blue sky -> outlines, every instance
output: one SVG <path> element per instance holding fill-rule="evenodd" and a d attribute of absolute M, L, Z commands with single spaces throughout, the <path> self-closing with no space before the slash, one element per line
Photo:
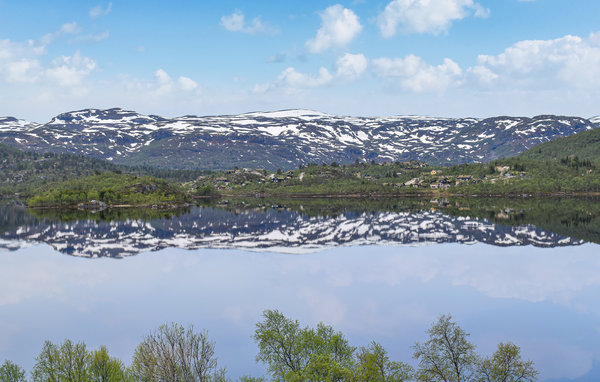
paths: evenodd
<path fill-rule="evenodd" d="M 90 107 L 121 107 L 164 116 L 222 114 L 290 108 L 308 108 L 337 114 L 364 115 L 422 114 L 440 116 L 471 116 L 564 114 L 588 117 L 600 114 L 600 3 L 596 0 L 422 0 L 270 1 L 144 1 L 22 1 L 0 0 L 0 114 L 43 122 L 61 112 Z"/>

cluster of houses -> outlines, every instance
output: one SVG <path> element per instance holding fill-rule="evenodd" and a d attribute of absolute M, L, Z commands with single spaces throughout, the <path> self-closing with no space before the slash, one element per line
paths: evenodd
<path fill-rule="evenodd" d="M 231 183 L 244 185 L 247 182 L 255 182 L 260 184 L 265 183 L 278 183 L 286 180 L 287 179 L 293 179 L 294 175 L 293 171 L 279 172 L 277 173 L 267 174 L 267 170 L 261 169 L 250 170 L 252 169 L 241 168 L 243 169 L 237 169 L 224 171 L 224 176 L 214 178 L 214 187 L 219 190 L 231 189 Z"/>
<path fill-rule="evenodd" d="M 403 187 L 423 188 L 438 189 L 446 189 L 453 185 L 457 185 L 461 183 L 466 182 L 478 181 L 471 175 L 443 176 L 439 174 L 439 170 L 432 170 L 429 175 L 431 176 L 427 178 L 417 177 L 419 178 L 414 178 L 402 184 Z"/>

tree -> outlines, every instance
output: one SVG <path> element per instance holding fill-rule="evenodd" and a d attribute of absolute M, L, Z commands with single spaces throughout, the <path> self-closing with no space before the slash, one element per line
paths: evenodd
<path fill-rule="evenodd" d="M 492 357 L 487 357 L 480 360 L 478 367 L 479 380 L 483 382 L 531 382 L 537 380 L 538 371 L 536 370 L 532 361 L 525 361 L 521 358 L 520 349 L 518 346 L 510 342 L 506 343 L 501 342 Z"/>
<path fill-rule="evenodd" d="M 90 369 L 91 381 L 96 382 L 118 382 L 126 380 L 126 374 L 124 364 L 119 360 L 109 356 L 107 348 L 105 346 L 101 346 L 98 350 L 93 351 L 90 356 L 90 363 L 89 367 Z"/>
<path fill-rule="evenodd" d="M 25 370 L 16 364 L 8 360 L 6 360 L 0 367 L 0 382 L 25 382 Z"/>
<path fill-rule="evenodd" d="M 390 361 L 386 350 L 379 344 L 374 341 L 367 347 L 361 347 L 358 351 L 357 358 L 356 381 L 367 382 L 401 382 L 413 379 L 414 371 L 411 366 L 401 362 Z"/>
<path fill-rule="evenodd" d="M 454 382 L 469 381 L 473 374 L 478 359 L 476 353 L 474 352 L 475 346 L 468 341 L 469 334 L 459 327 L 455 322 L 451 321 L 451 315 L 441 315 L 428 331 L 429 339 L 423 344 L 416 343 L 413 347 L 414 351 L 413 357 L 418 360 L 418 367 L 416 373 L 416 380 L 421 381 L 437 382 L 435 381 Z"/>
<path fill-rule="evenodd" d="M 343 380 L 352 367 L 354 348 L 350 346 L 341 332 L 335 332 L 332 327 L 320 323 L 315 330 L 307 327 L 301 328 L 299 322 L 288 318 L 276 310 L 268 310 L 263 313 L 264 320 L 256 325 L 254 339 L 258 346 L 259 352 L 256 359 L 267 364 L 268 370 L 275 380 L 315 380 L 328 381 Z"/>
<path fill-rule="evenodd" d="M 32 377 L 34 382 L 41 381 L 58 382 L 60 377 L 60 354 L 58 346 L 47 340 L 44 344 L 40 353 L 36 359 L 36 362 L 32 371 Z"/>
<path fill-rule="evenodd" d="M 140 381 L 201 381 L 223 380 L 224 370 L 217 370 L 217 359 L 214 355 L 215 343 L 208 340 L 206 330 L 199 333 L 194 332 L 193 325 L 186 329 L 181 325 L 173 323 L 169 325 L 163 324 L 155 332 L 148 335 L 135 351 L 132 367 L 133 372 Z"/>
<path fill-rule="evenodd" d="M 60 356 L 59 368 L 62 381 L 63 380 L 77 382 L 89 381 L 90 379 L 88 364 L 89 364 L 89 354 L 84 343 L 82 342 L 75 344 L 70 340 L 68 339 L 64 341 L 59 350 Z"/>
<path fill-rule="evenodd" d="M 60 346 L 56 345 L 49 341 L 45 342 L 40 353 L 36 359 L 36 363 L 32 371 L 32 376 L 34 381 L 55 382 L 61 381 L 78 382 L 90 381 L 89 368 L 89 354 L 84 343 L 82 342 L 75 344 L 67 338 Z"/>

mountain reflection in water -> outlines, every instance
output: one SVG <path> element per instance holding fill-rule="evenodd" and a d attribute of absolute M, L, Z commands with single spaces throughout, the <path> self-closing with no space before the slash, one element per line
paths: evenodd
<path fill-rule="evenodd" d="M 473 244 L 478 242 L 501 246 L 531 245 L 545 247 L 580 245 L 587 241 L 596 241 L 599 232 L 598 211 L 600 204 L 596 199 L 539 199 L 527 200 L 488 199 L 422 200 L 418 199 L 366 201 L 297 200 L 277 201 L 255 199 L 229 201 L 177 211 L 137 210 L 102 211 L 94 214 L 78 211 L 35 211 L 31 213 L 21 207 L 1 206 L 3 220 L 0 224 L 0 247 L 12 250 L 40 243 L 46 243 L 61 253 L 85 257 L 121 257 L 168 248 L 198 249 L 203 248 L 226 248 L 287 253 L 306 253 L 339 246 L 372 245 L 416 245 L 440 243 L 458 243 Z"/>

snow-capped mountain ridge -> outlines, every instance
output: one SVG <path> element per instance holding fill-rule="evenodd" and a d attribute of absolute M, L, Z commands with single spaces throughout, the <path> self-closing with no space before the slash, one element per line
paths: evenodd
<path fill-rule="evenodd" d="M 475 118 L 443 118 L 415 116 L 369 117 L 338 116 L 311 110 L 296 109 L 267 112 L 255 112 L 236 115 L 164 117 L 140 114 L 134 111 L 113 108 L 109 109 L 88 109 L 59 114 L 46 124 L 21 124 L 26 127 L 18 128 L 13 120 L 0 120 L 0 142 L 28 150 L 76 153 L 122 163 L 151 165 L 176 168 L 231 168 L 235 166 L 255 168 L 293 168 L 300 164 L 330 162 L 348 163 L 357 160 L 395 161 L 416 160 L 448 164 L 486 161 L 500 157 L 517 154 L 539 143 L 595 127 L 594 123 L 583 118 L 558 116 Z"/>
<path fill-rule="evenodd" d="M 13 118 L 15 117 L 0 117 L 0 132 L 7 131 L 19 131 L 24 132 L 36 128 L 40 126 L 39 124 L 21 119 Z"/>

